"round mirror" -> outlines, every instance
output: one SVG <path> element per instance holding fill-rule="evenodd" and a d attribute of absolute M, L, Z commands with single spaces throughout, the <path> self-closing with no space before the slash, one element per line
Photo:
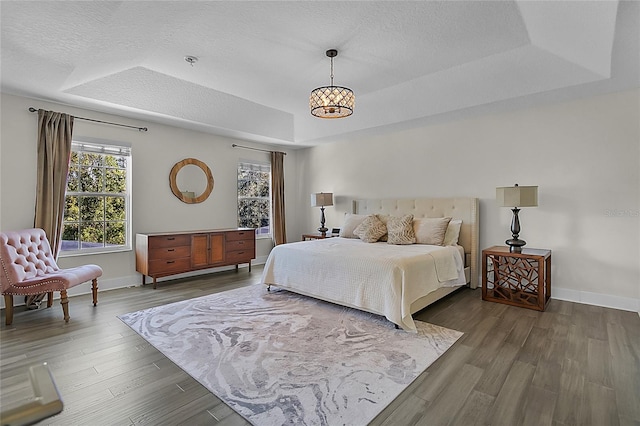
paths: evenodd
<path fill-rule="evenodd" d="M 207 185 L 207 177 L 198 166 L 192 164 L 188 164 L 179 171 L 176 177 L 176 183 L 182 194 L 188 197 L 195 198 L 197 194 L 201 194 L 205 192 Z"/>
<path fill-rule="evenodd" d="M 175 164 L 171 170 L 170 175 L 170 186 L 174 195 L 182 201 L 190 204 L 195 203 L 199 203 L 207 199 L 214 187 L 214 180 L 211 171 L 207 165 L 201 161 L 193 158 L 187 158 Z"/>

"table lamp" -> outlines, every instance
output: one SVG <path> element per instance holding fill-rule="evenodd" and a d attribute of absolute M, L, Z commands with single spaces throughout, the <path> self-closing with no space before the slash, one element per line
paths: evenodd
<path fill-rule="evenodd" d="M 319 193 L 311 194 L 311 207 L 321 207 L 321 227 L 317 229 L 324 237 L 329 229 L 325 227 L 325 220 L 324 207 L 333 205 L 333 193 L 323 193 Z"/>
<path fill-rule="evenodd" d="M 537 186 L 520 186 L 516 183 L 514 187 L 500 187 L 496 188 L 496 198 L 498 206 L 503 207 L 512 207 L 513 215 L 511 225 L 512 238 L 504 241 L 510 248 L 510 252 L 515 253 L 520 253 L 526 242 L 518 237 L 521 229 L 518 214 L 520 210 L 519 207 L 537 207 Z"/>

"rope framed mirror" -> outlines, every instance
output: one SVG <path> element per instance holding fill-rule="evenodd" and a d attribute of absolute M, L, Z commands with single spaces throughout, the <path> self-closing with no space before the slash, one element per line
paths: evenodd
<path fill-rule="evenodd" d="M 187 158 L 178 162 L 172 167 L 169 178 L 171 190 L 174 195 L 183 202 L 189 204 L 201 203 L 207 199 L 213 190 L 214 186 L 214 179 L 211 171 L 207 165 L 203 162 L 194 158 Z M 178 183 L 179 180 L 178 175 L 186 166 L 196 166 L 203 172 L 206 180 L 206 187 L 201 191 L 192 191 L 193 188 L 186 186 L 182 183 L 183 187 L 181 189 Z"/>

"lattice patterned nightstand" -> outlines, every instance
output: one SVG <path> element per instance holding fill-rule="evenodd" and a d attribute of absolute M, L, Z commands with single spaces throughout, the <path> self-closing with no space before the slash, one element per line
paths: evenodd
<path fill-rule="evenodd" d="M 536 310 L 544 311 L 551 295 L 551 250 L 523 248 L 521 253 L 509 253 L 509 247 L 495 246 L 482 251 L 482 266 L 483 270 L 482 299 Z"/>

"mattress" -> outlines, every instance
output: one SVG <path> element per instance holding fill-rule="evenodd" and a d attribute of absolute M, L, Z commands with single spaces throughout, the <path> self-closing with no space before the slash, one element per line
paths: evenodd
<path fill-rule="evenodd" d="M 445 247 L 428 245 L 391 245 L 383 242 L 366 243 L 358 239 L 337 238 L 316 240 L 279 245 L 272 250 L 266 262 L 262 277 L 262 284 L 275 286 L 312 297 L 382 315 L 405 330 L 416 331 L 411 314 L 411 303 L 443 286 L 457 286 L 466 284 L 464 272 L 463 250 L 458 246 Z"/>

